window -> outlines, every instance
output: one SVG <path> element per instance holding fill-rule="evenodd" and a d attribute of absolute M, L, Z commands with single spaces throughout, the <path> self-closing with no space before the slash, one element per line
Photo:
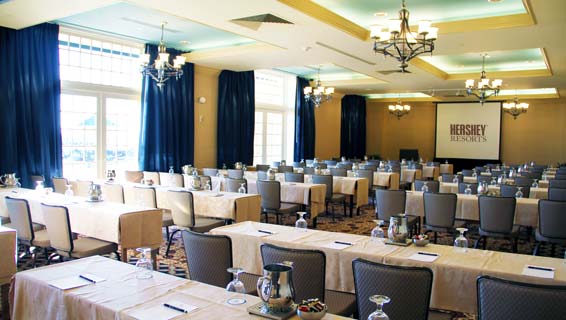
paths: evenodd
<path fill-rule="evenodd" d="M 254 155 L 254 164 L 269 164 L 275 161 L 285 160 L 292 161 L 293 155 L 294 112 L 296 77 L 285 73 L 268 70 L 255 71 L 255 110 Z"/>
<path fill-rule="evenodd" d="M 141 104 L 140 103 L 141 77 L 137 60 L 141 51 L 141 45 L 122 44 L 104 39 L 100 39 L 90 36 L 61 32 L 59 38 L 60 67 L 62 83 L 61 106 L 61 130 L 63 146 L 63 176 L 73 179 L 91 179 L 104 177 L 106 170 L 115 169 L 119 176 L 125 169 L 134 170 L 138 168 L 138 153 Z"/>

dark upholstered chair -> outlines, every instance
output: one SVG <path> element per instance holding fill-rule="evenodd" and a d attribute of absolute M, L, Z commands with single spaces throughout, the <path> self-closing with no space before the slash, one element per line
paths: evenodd
<path fill-rule="evenodd" d="M 247 182 L 247 180 L 245 179 L 238 179 L 226 178 L 225 183 L 226 183 L 225 188 L 227 192 L 237 192 L 243 182 L 245 184 L 246 192 L 248 191 Z"/>
<path fill-rule="evenodd" d="M 265 171 L 269 170 L 270 166 L 271 165 L 262 164 L 258 164 L 254 167 L 256 167 L 256 171 Z"/>
<path fill-rule="evenodd" d="M 482 182 L 485 182 L 489 184 L 490 183 L 492 178 L 491 176 L 480 175 L 479 174 L 476 178 L 478 184 Z"/>
<path fill-rule="evenodd" d="M 265 215 L 265 220 L 267 223 L 268 214 L 271 213 L 276 215 L 277 224 L 281 224 L 280 215 L 283 214 L 294 214 L 298 211 L 300 211 L 300 205 L 296 204 L 286 203 L 282 203 L 280 199 L 281 195 L 281 189 L 280 182 L 278 181 L 257 180 L 257 190 L 261 197 L 261 204 L 262 210 Z"/>
<path fill-rule="evenodd" d="M 442 178 L 442 182 L 445 182 L 452 183 L 455 175 L 456 176 L 458 177 L 458 182 L 463 182 L 463 176 L 461 175 L 456 175 L 448 173 L 443 173 L 441 174 Z"/>
<path fill-rule="evenodd" d="M 213 176 L 217 176 L 218 172 L 218 169 L 214 168 L 204 168 L 203 170 L 203 174 L 204 176 L 208 176 L 212 177 Z"/>
<path fill-rule="evenodd" d="M 560 188 L 549 188 L 548 191 L 548 200 L 565 201 L 566 201 L 566 189 Z"/>
<path fill-rule="evenodd" d="M 346 202 L 346 195 L 342 194 L 337 194 L 333 193 L 333 176 L 325 175 L 312 175 L 312 183 L 317 184 L 325 184 L 326 186 L 325 205 L 326 213 L 328 213 L 328 204 L 340 203 L 343 205 L 344 213 L 345 218 L 347 213 Z M 335 221 L 335 214 L 333 209 L 332 211 L 332 217 Z"/>
<path fill-rule="evenodd" d="M 549 188 L 559 188 L 566 189 L 566 180 L 559 180 L 553 179 L 549 181 Z"/>
<path fill-rule="evenodd" d="M 516 192 L 518 191 L 518 187 L 513 185 L 501 185 L 500 188 L 500 195 L 503 197 L 515 197 Z M 530 194 L 530 186 L 520 186 L 521 190 L 523 194 L 523 198 L 529 198 Z"/>
<path fill-rule="evenodd" d="M 555 179 L 560 180 L 566 180 L 566 173 L 562 174 L 561 173 L 557 173 L 555 176 Z"/>
<path fill-rule="evenodd" d="M 289 182 L 304 183 L 304 173 L 285 172 L 285 182 Z"/>
<path fill-rule="evenodd" d="M 461 194 L 465 194 L 465 190 L 468 184 L 469 185 L 472 192 L 472 194 L 477 194 L 477 191 L 478 183 L 470 183 L 460 182 L 458 185 L 458 193 Z"/>
<path fill-rule="evenodd" d="M 517 177 L 513 179 L 516 186 L 529 187 L 532 185 L 533 181 L 534 180 L 529 177 Z"/>
<path fill-rule="evenodd" d="M 397 215 L 401 213 L 405 213 L 406 197 L 406 190 L 393 190 L 379 189 L 376 190 L 375 203 L 375 207 L 377 219 L 383 220 L 384 224 L 388 225 L 391 216 Z M 420 232 L 420 217 L 417 216 L 407 215 L 408 228 L 415 234 Z"/>
<path fill-rule="evenodd" d="M 420 180 L 415 180 L 414 185 L 415 192 L 416 191 L 422 191 L 422 188 L 425 183 L 426 183 L 428 188 L 428 192 L 433 192 L 438 193 L 439 191 L 440 184 L 438 181 Z"/>
<path fill-rule="evenodd" d="M 429 307 L 431 294 L 433 274 L 429 268 L 397 266 L 383 264 L 369 261 L 358 258 L 352 261 L 352 266 L 353 270 L 357 305 L 359 319 L 366 319 L 376 308 L 375 304 L 368 299 L 373 295 L 379 294 L 387 296 L 391 299 L 391 303 L 385 304 L 382 310 L 388 315 L 390 319 L 413 320 L 424 320 L 428 319 Z M 401 302 L 403 303 L 395 303 L 395 301 Z"/>
<path fill-rule="evenodd" d="M 329 313 L 345 316 L 351 316 L 355 311 L 356 302 L 354 294 L 330 290 L 325 290 L 325 284 L 326 258 L 324 252 L 317 250 L 308 250 L 290 249 L 268 244 L 261 244 L 261 250 L 263 265 L 282 263 L 286 261 L 292 262 L 293 272 L 293 282 L 295 290 L 295 301 L 299 302 L 311 298 L 318 298 L 322 301 L 327 304 Z"/>
<path fill-rule="evenodd" d="M 552 254 L 554 254 L 555 244 L 566 245 L 566 225 L 566 202 L 562 201 L 543 200 L 539 200 L 538 206 L 539 216 L 538 225 L 535 236 L 537 242 L 533 254 L 538 255 L 539 248 L 542 243 L 552 243 Z"/>
<path fill-rule="evenodd" d="M 465 177 L 472 177 L 473 175 L 473 170 L 469 169 L 463 169 L 462 171 L 462 175 Z"/>
<path fill-rule="evenodd" d="M 292 172 L 290 173 L 294 172 L 293 166 L 280 166 L 282 165 L 278 166 L 278 173 L 283 173 Z"/>
<path fill-rule="evenodd" d="M 330 172 L 332 176 L 339 176 L 346 177 L 347 175 L 347 170 L 349 169 L 343 168 L 335 167 L 337 168 L 330 168 Z"/>
<path fill-rule="evenodd" d="M 348 162 L 340 162 L 336 164 L 336 168 L 342 168 L 348 170 L 352 170 L 353 164 L 354 163 Z"/>
<path fill-rule="evenodd" d="M 267 171 L 257 171 L 257 180 L 268 180 L 268 178 Z"/>
<path fill-rule="evenodd" d="M 244 175 L 244 174 L 243 170 L 239 169 L 228 169 L 227 174 L 228 174 L 228 178 L 237 179 L 243 179 Z"/>
<path fill-rule="evenodd" d="M 423 193 L 423 199 L 425 219 L 424 226 L 426 232 L 434 232 L 434 237 L 433 242 L 437 243 L 437 233 L 440 232 L 454 234 L 455 228 L 461 226 L 462 223 L 455 224 L 455 218 L 457 202 L 457 195 L 452 193 Z"/>
<path fill-rule="evenodd" d="M 545 319 L 563 319 L 566 314 L 566 286 L 543 285 L 517 282 L 513 281 L 500 279 L 488 276 L 482 276 L 477 279 L 477 290 L 478 312 L 479 319 L 486 320 L 508 320 L 512 319 L 516 320 Z"/>
<path fill-rule="evenodd" d="M 480 242 L 483 240 L 483 249 L 486 249 L 487 237 L 505 238 L 510 239 L 512 251 L 517 252 L 518 233 L 519 229 L 518 226 L 514 226 L 516 199 L 513 197 L 497 197 L 483 196 L 484 195 L 478 197 L 479 215 L 479 233 L 480 237 L 476 240 L 474 247 L 477 248 Z"/>
<path fill-rule="evenodd" d="M 304 167 L 303 172 L 304 174 L 308 174 L 313 175 L 314 173 L 314 168 L 312 167 Z"/>

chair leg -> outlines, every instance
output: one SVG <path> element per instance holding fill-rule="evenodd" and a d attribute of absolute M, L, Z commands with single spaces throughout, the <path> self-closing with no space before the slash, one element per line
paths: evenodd
<path fill-rule="evenodd" d="M 0 294 L 1 306 L 2 314 L 1 312 L 2 319 L 10 319 L 9 297 L 9 293 L 10 285 L 9 283 L 0 286 Z"/>
<path fill-rule="evenodd" d="M 276 224 L 281 224 L 280 218 L 280 214 L 278 213 L 276 213 Z"/>
<path fill-rule="evenodd" d="M 121 261 L 127 263 L 128 261 L 128 249 L 124 247 L 122 247 L 121 250 Z"/>
<path fill-rule="evenodd" d="M 533 255 L 536 256 L 538 255 L 539 248 L 541 244 L 542 243 L 537 241 L 535 247 L 533 251 Z"/>
<path fill-rule="evenodd" d="M 487 237 L 483 237 L 483 250 L 486 250 L 487 248 Z"/>
<path fill-rule="evenodd" d="M 556 249 L 556 247 L 554 243 L 552 243 L 551 246 L 551 256 L 554 257 Z"/>
<path fill-rule="evenodd" d="M 319 217 L 316 217 L 312 219 L 313 221 L 313 229 L 316 229 L 317 227 L 317 218 Z"/>
<path fill-rule="evenodd" d="M 168 239 L 168 243 L 165 255 L 167 258 L 169 255 L 169 254 L 171 243 L 175 234 L 181 230 L 182 229 L 177 229 L 172 232 L 170 237 Z"/>
<path fill-rule="evenodd" d="M 166 237 L 168 240 L 170 235 L 169 231 L 169 227 L 165 227 L 166 231 Z"/>
<path fill-rule="evenodd" d="M 159 248 L 151 250 L 151 257 L 153 264 L 153 269 L 156 271 L 158 271 L 157 266 L 157 255 Z"/>
<path fill-rule="evenodd" d="M 350 202 L 349 206 L 350 214 L 350 218 L 354 217 L 353 216 L 353 212 L 354 196 L 352 195 L 350 195 Z"/>
<path fill-rule="evenodd" d="M 434 235 L 433 243 L 436 244 L 437 244 L 437 233 L 435 230 Z"/>
<path fill-rule="evenodd" d="M 481 237 L 480 237 L 475 241 L 474 245 L 474 249 L 477 249 L 481 240 Z"/>
<path fill-rule="evenodd" d="M 347 207 L 346 200 L 343 200 L 344 216 L 345 219 L 347 216 Z"/>

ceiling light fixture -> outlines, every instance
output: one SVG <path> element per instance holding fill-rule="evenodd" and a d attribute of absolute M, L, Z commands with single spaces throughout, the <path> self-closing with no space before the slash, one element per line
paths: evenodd
<path fill-rule="evenodd" d="M 316 87 L 308 86 L 304 88 L 304 94 L 306 103 L 307 102 L 311 101 L 315 107 L 319 107 L 322 102 L 328 101 L 332 99 L 332 95 L 334 92 L 334 87 L 326 87 L 322 86 L 320 79 L 320 66 L 318 69 L 318 77 L 316 83 Z"/>
<path fill-rule="evenodd" d="M 523 113 L 527 113 L 529 105 L 528 103 L 519 103 L 518 98 L 516 95 L 515 98 L 512 102 L 509 102 L 503 103 L 503 111 L 507 113 L 508 113 L 514 117 L 514 119 L 518 119 L 516 118 Z"/>
<path fill-rule="evenodd" d="M 149 64 L 150 60 L 150 55 L 146 53 L 141 55 L 141 70 L 142 75 L 150 77 L 157 82 L 157 86 L 161 89 L 169 78 L 174 77 L 178 80 L 183 74 L 182 67 L 185 63 L 186 58 L 182 55 L 176 56 L 172 66 L 169 62 L 169 53 L 166 52 L 166 47 L 163 39 L 164 31 L 164 27 L 168 22 L 162 22 L 161 27 L 161 39 L 158 48 L 158 55 L 153 64 Z"/>
<path fill-rule="evenodd" d="M 405 115 L 407 115 L 410 111 L 412 106 L 408 105 L 402 105 L 400 97 L 399 97 L 396 105 L 389 105 L 388 108 L 389 113 L 396 116 L 398 120 Z"/>
<path fill-rule="evenodd" d="M 490 79 L 487 78 L 485 70 L 485 58 L 488 56 L 485 52 L 482 56 L 482 69 L 480 79 L 477 84 L 477 88 L 474 88 L 474 80 L 470 79 L 466 80 L 465 85 L 468 96 L 473 95 L 477 97 L 482 105 L 486 99 L 492 96 L 497 96 L 499 92 L 502 85 L 502 80 L 498 79 L 493 80 L 490 85 Z"/>
<path fill-rule="evenodd" d="M 418 27 L 418 32 L 411 32 L 409 25 L 409 12 L 405 4 L 405 0 L 402 0 L 402 8 L 399 12 L 399 19 L 390 19 L 388 22 L 387 31 L 383 31 L 386 29 L 384 25 L 374 25 L 370 26 L 370 37 L 374 40 L 373 49 L 374 53 L 382 53 L 385 57 L 390 56 L 396 59 L 401 63 L 399 67 L 403 73 L 408 66 L 408 61 L 420 54 L 427 53 L 432 53 L 434 49 L 434 42 L 437 38 L 438 28 L 431 26 L 431 21 L 427 20 L 419 21 Z"/>

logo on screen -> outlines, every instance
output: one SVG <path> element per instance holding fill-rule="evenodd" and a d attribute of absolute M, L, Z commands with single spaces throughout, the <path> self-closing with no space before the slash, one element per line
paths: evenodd
<path fill-rule="evenodd" d="M 489 125 L 479 124 L 450 124 L 450 142 L 464 142 L 483 143 L 488 141 L 486 134 L 486 130 Z"/>

